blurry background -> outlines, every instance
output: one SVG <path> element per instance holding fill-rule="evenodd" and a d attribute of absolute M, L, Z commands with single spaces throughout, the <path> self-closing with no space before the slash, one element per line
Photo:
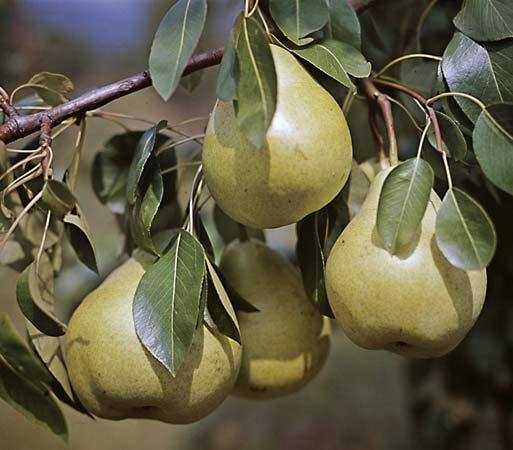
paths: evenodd
<path fill-rule="evenodd" d="M 257 449 L 282 450 L 367 450 L 424 448 L 493 450 L 510 448 L 509 404 L 495 388 L 495 383 L 504 383 L 503 397 L 509 394 L 510 372 L 505 368 L 508 352 L 489 329 L 495 328 L 496 308 L 489 298 L 483 315 L 464 345 L 449 357 L 427 362 L 409 361 L 389 353 L 364 351 L 350 343 L 338 328 L 333 333 L 331 355 L 319 376 L 303 391 L 287 398 L 270 402 L 254 402 L 230 398 L 209 417 L 192 426 L 174 426 L 134 420 L 120 422 L 94 421 L 65 408 L 70 426 L 70 448 L 80 450 L 136 449 L 213 450 Z M 9 91 L 41 70 L 62 73 L 74 81 L 76 95 L 91 87 L 103 85 L 144 69 L 154 31 L 171 0 L 0 0 L 0 84 Z M 102 277 L 115 266 L 123 244 L 114 217 L 96 199 L 90 186 L 91 159 L 110 135 L 123 131 L 116 124 L 90 119 L 81 178 L 78 185 L 79 198 L 90 225 L 99 255 Z M 107 107 L 111 111 L 123 112 L 154 120 L 166 119 L 173 124 L 192 117 L 205 117 L 187 129 L 191 133 L 201 132 L 215 100 L 215 69 L 207 69 L 199 87 L 191 94 L 181 87 L 169 103 L 165 103 L 150 89 L 124 98 Z M 364 53 L 379 67 L 387 60 L 411 50 L 409 43 L 421 10 L 429 2 L 421 0 L 382 1 L 381 7 L 361 19 L 372 38 L 364 46 Z M 67 448 L 62 442 L 33 425 L 4 403 L 0 401 L 0 450 L 37 448 L 41 450 Z M 102 280 L 72 260 L 59 278 L 58 297 L 60 313 L 66 317 L 88 291 Z M 428 18 L 421 36 L 427 51 L 440 54 L 452 33 L 451 17 L 458 11 L 460 1 L 440 1 Z M 226 34 L 243 2 L 239 0 L 209 0 L 207 30 L 199 49 L 223 45 Z M 362 160 L 373 154 L 374 146 L 368 130 L 366 102 L 357 99 L 349 117 L 358 159 Z M 19 324 L 23 323 L 15 301 L 16 272 L 0 268 L 0 312 L 6 311 Z M 267 233 L 270 244 L 290 255 L 294 245 L 294 229 L 288 228 Z M 410 65 L 402 79 L 409 78 L 419 88 L 433 85 L 432 71 Z M 396 117 L 403 153 L 411 151 L 416 144 L 403 116 Z M 61 163 L 69 160 L 75 134 L 71 131 L 53 147 Z M 380 29 L 375 18 L 388 24 Z"/>

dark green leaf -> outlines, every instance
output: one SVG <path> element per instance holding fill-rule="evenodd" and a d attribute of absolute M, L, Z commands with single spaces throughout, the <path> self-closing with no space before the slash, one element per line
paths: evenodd
<path fill-rule="evenodd" d="M 487 105 L 498 102 L 513 101 L 513 78 L 511 74 L 513 70 L 513 40 L 490 44 L 481 45 L 457 31 L 445 51 L 442 66 L 443 73 L 451 92 L 462 92 L 476 97 Z M 463 110 L 472 121 L 476 121 L 481 111 L 479 107 L 472 101 L 459 97 L 454 97 Z"/>
<path fill-rule="evenodd" d="M 65 76 L 61 74 L 46 72 L 42 72 L 33 76 L 28 83 L 35 86 L 32 87 L 46 104 L 53 106 L 66 102 L 68 100 L 68 96 L 74 89 L 73 83 Z"/>
<path fill-rule="evenodd" d="M 167 126 L 167 121 L 161 121 L 156 126 L 152 127 L 145 132 L 140 139 L 137 145 L 133 159 L 128 172 L 126 184 L 127 201 L 131 205 L 135 204 L 138 193 L 139 185 L 143 172 L 147 162 L 155 148 L 156 136 L 159 130 Z"/>
<path fill-rule="evenodd" d="M 359 211 L 366 197 L 370 187 L 370 180 L 360 167 L 360 166 L 354 159 L 353 161 L 349 179 L 342 191 L 342 195 L 348 208 L 349 218 L 352 219 Z"/>
<path fill-rule="evenodd" d="M 314 44 L 308 47 L 293 49 L 293 52 L 345 86 L 351 89 L 356 88 L 347 74 L 361 78 L 366 77 L 370 74 L 371 67 L 360 52 L 348 44 L 329 39 L 319 43 Z"/>
<path fill-rule="evenodd" d="M 227 244 L 239 238 L 240 232 L 239 224 L 224 213 L 216 204 L 214 208 L 214 220 L 218 231 L 225 244 Z M 246 227 L 246 231 L 251 238 L 260 240 L 265 242 L 265 235 L 263 230 L 254 228 Z"/>
<path fill-rule="evenodd" d="M 297 0 L 293 1 L 273 0 L 269 0 L 269 9 L 274 20 L 281 31 L 293 42 L 298 45 L 303 45 L 312 42 L 312 38 L 302 39 L 311 33 L 321 29 L 328 22 L 328 8 L 325 0 Z"/>
<path fill-rule="evenodd" d="M 513 196 L 513 103 L 492 105 L 480 114 L 473 133 L 473 144 L 476 157 L 485 175 L 497 186 Z"/>
<path fill-rule="evenodd" d="M 46 280 L 36 274 L 35 266 L 35 262 L 26 268 L 19 277 L 16 289 L 16 295 L 19 307 L 27 319 L 37 328 L 48 336 L 59 336 L 65 334 L 66 326 L 56 318 L 49 309 L 48 304 L 43 300 L 41 291 L 48 291 Z"/>
<path fill-rule="evenodd" d="M 326 37 L 335 39 L 339 41 L 344 42 L 358 49 L 361 49 L 360 24 L 358 18 L 354 9 L 350 3 L 346 0 L 326 0 L 329 10 L 329 17 L 325 29 Z"/>
<path fill-rule="evenodd" d="M 234 309 L 238 311 L 248 312 L 248 313 L 260 311 L 256 307 L 238 293 L 228 281 L 219 268 L 217 274 L 227 294 Z"/>
<path fill-rule="evenodd" d="M 276 107 L 277 83 L 273 57 L 265 33 L 254 19 L 249 18 L 242 21 L 241 28 L 237 45 L 240 74 L 237 92 L 237 101 L 236 114 L 239 127 L 250 141 L 259 148 L 264 144 L 266 132 L 271 123 Z"/>
<path fill-rule="evenodd" d="M 467 144 L 464 135 L 454 121 L 448 116 L 436 110 L 436 114 L 440 126 L 444 149 L 448 156 L 458 161 L 464 159 L 467 153 Z M 436 140 L 433 128 L 431 126 L 428 136 L 429 143 L 436 149 Z"/>
<path fill-rule="evenodd" d="M 480 270 L 485 268 L 490 262 L 494 254 L 496 246 L 496 233 L 492 222 L 482 207 L 473 199 L 462 191 L 456 188 L 448 190 L 439 209 L 436 224 L 436 240 L 439 248 L 452 265 L 465 270 Z"/>
<path fill-rule="evenodd" d="M 49 373 L 37 357 L 30 351 L 22 340 L 6 313 L 5 313 L 0 319 L 0 355 L 12 368 L 22 376 L 29 379 L 34 383 L 47 383 L 52 379 Z"/>
<path fill-rule="evenodd" d="M 43 205 L 47 208 L 51 210 L 55 217 L 62 218 L 74 208 L 76 204 L 76 199 L 66 184 L 55 180 L 48 180 L 45 184 L 43 195 L 41 200 Z"/>
<path fill-rule="evenodd" d="M 68 434 L 66 422 L 62 412 L 47 390 L 45 390 L 33 384 L 15 372 L 4 361 L 0 356 L 0 397 L 28 419 L 34 422 L 65 440 L 67 440 Z"/>
<path fill-rule="evenodd" d="M 393 168 L 387 176 L 382 188 L 378 205 L 376 226 L 385 248 L 389 253 L 394 254 L 406 245 L 411 242 L 424 216 L 429 200 L 434 179 L 433 170 L 427 162 L 421 159 L 412 158 Z"/>
<path fill-rule="evenodd" d="M 203 247 L 208 258 L 209 257 L 215 258 L 215 254 L 213 245 L 208 232 L 204 224 L 202 219 L 201 214 L 197 213 L 194 220 L 194 226 L 196 235 L 199 241 Z"/>
<path fill-rule="evenodd" d="M 205 269 L 205 255 L 200 243 L 186 231 L 181 230 L 171 247 L 163 254 L 161 258 L 146 271 L 139 284 L 134 298 L 133 311 L 135 327 L 139 338 L 148 351 L 168 369 L 174 376 L 188 353 L 195 331 L 199 309 L 201 291 Z"/>
<path fill-rule="evenodd" d="M 509 0 L 465 0 L 461 10 L 454 19 L 455 26 L 461 31 L 475 40 L 480 41 L 495 41 L 510 37 L 513 37 L 513 3 Z"/>
<path fill-rule="evenodd" d="M 149 66 L 154 88 L 165 101 L 169 99 L 176 89 L 186 66 L 199 41 L 205 23 L 207 8 L 207 0 L 178 0 L 169 10 L 161 22 L 154 37 L 149 60 Z"/>
<path fill-rule="evenodd" d="M 216 86 L 216 93 L 218 98 L 224 101 L 231 101 L 237 99 L 237 87 L 239 79 L 239 68 L 236 50 L 237 43 L 239 39 L 241 24 L 244 15 L 240 14 L 237 18 L 225 44 L 223 56 L 219 70 Z"/>
<path fill-rule="evenodd" d="M 95 248 L 88 226 L 83 215 L 74 214 L 68 213 L 63 219 L 70 243 L 80 261 L 93 271 L 99 274 L 98 263 Z"/>

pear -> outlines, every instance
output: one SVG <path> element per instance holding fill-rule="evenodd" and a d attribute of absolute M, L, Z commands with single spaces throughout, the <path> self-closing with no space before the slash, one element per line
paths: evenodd
<path fill-rule="evenodd" d="M 242 363 L 234 394 L 243 397 L 257 399 L 266 399 L 280 397 L 297 391 L 313 379 L 322 367 L 328 355 L 330 327 L 329 320 L 321 315 L 306 295 L 299 272 L 290 262 L 258 240 L 249 240 L 242 242 L 234 242 L 227 247 L 221 262 L 221 268 L 229 284 L 260 311 L 256 312 L 237 312 L 243 348 Z"/>
<path fill-rule="evenodd" d="M 326 274 L 326 285 L 329 302 L 336 318 L 349 338 L 359 346 L 369 349 L 384 349 L 406 356 L 425 358 L 442 356 L 456 347 L 474 324 L 482 308 L 485 299 L 487 280 L 486 271 L 465 271 L 452 266 L 437 247 L 434 234 L 437 211 L 442 202 L 433 190 L 428 206 L 414 241 L 394 255 L 389 254 L 383 246 L 375 225 L 380 192 L 389 169 L 379 173 L 372 183 L 367 197 L 359 213 L 349 224 L 337 240 L 327 261 Z"/>
<path fill-rule="evenodd" d="M 98 288 L 88 295 L 74 313 L 69 324 L 66 338 L 65 353 L 70 380 L 79 399 L 90 412 L 99 417 L 114 420 L 129 418 L 154 419 L 169 423 L 182 424 L 196 421 L 207 415 L 223 402 L 234 386 L 241 362 L 241 348 L 238 343 L 202 325 L 198 326 L 191 348 L 175 378 L 143 347 L 136 334 L 132 314 L 132 301 L 138 284 L 144 272 L 143 266 L 136 260 L 132 258 L 115 270 Z"/>
<path fill-rule="evenodd" d="M 277 73 L 277 104 L 276 111 L 262 148 L 256 148 L 239 129 L 232 102 L 218 101 L 211 114 L 204 141 L 202 156 L 205 179 L 211 194 L 223 211 L 237 222 L 255 228 L 274 228 L 294 223 L 329 203 L 343 187 L 349 175 L 352 159 L 351 136 L 344 116 L 339 106 L 329 93 L 314 80 L 291 54 L 282 48 L 272 45 L 271 49 Z"/>

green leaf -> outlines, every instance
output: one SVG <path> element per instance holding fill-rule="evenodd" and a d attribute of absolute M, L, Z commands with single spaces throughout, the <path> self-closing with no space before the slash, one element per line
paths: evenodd
<path fill-rule="evenodd" d="M 411 242 L 424 216 L 429 200 L 434 178 L 433 170 L 427 162 L 421 159 L 412 158 L 393 168 L 386 178 L 381 191 L 377 212 L 377 229 L 385 248 L 389 253 L 394 254 Z"/>
<path fill-rule="evenodd" d="M 213 214 L 217 230 L 225 244 L 227 244 L 239 238 L 240 234 L 239 224 L 232 219 L 221 210 L 216 203 Z M 259 241 L 265 242 L 265 234 L 263 230 L 249 227 L 245 227 L 250 238 L 261 240 Z"/>
<path fill-rule="evenodd" d="M 65 334 L 66 326 L 53 315 L 48 309 L 48 303 L 43 300 L 42 291 L 47 293 L 49 289 L 47 288 L 46 280 L 37 274 L 35 268 L 35 263 L 31 264 L 23 271 L 18 280 L 16 290 L 16 295 L 19 306 L 24 315 L 35 327 L 48 336 L 60 336 Z"/>
<path fill-rule="evenodd" d="M 487 105 L 499 102 L 513 101 L 513 78 L 511 74 L 513 70 L 513 40 L 481 45 L 457 31 L 445 50 L 442 65 L 443 73 L 451 92 L 462 92 L 476 97 Z M 465 98 L 455 97 L 457 102 L 472 122 L 476 121 L 481 111 L 475 103 Z"/>
<path fill-rule="evenodd" d="M 161 22 L 154 37 L 149 59 L 149 66 L 154 88 L 165 101 L 169 100 L 177 87 L 188 62 L 198 43 L 205 23 L 207 8 L 207 0 L 178 0 L 169 10 Z"/>
<path fill-rule="evenodd" d="M 496 246 L 496 233 L 492 222 L 482 207 L 473 199 L 462 191 L 456 188 L 448 190 L 439 209 L 436 224 L 436 240 L 439 248 L 452 265 L 465 270 L 480 270 L 485 268 L 490 262 L 494 254 Z"/>
<path fill-rule="evenodd" d="M 197 71 L 189 74 L 189 75 L 182 77 L 179 84 L 191 95 L 198 87 L 200 85 L 203 78 L 203 71 Z"/>
<path fill-rule="evenodd" d="M 218 330 L 222 333 L 230 337 L 240 343 L 240 330 L 235 311 L 231 303 L 230 299 L 222 282 L 218 275 L 216 270 L 208 258 L 205 258 L 209 281 L 208 285 L 210 289 L 207 299 L 207 310 L 210 315 Z"/>
<path fill-rule="evenodd" d="M 249 18 L 242 21 L 240 34 L 237 46 L 240 74 L 237 92 L 236 114 L 239 128 L 254 145 L 259 148 L 263 145 L 267 131 L 271 123 L 276 108 L 277 82 L 273 57 L 265 33 L 254 19 Z"/>
<path fill-rule="evenodd" d="M 40 361 L 27 347 L 17 332 L 13 324 L 6 313 L 0 319 L 0 354 L 11 367 L 22 376 L 29 379 L 34 383 L 47 383 L 52 379 L 49 373 Z"/>
<path fill-rule="evenodd" d="M 359 78 L 363 78 L 369 76 L 371 67 L 360 52 L 348 44 L 329 39 L 304 48 L 292 49 L 293 52 L 342 84 L 350 89 L 354 89 L 355 87 L 348 75 L 349 74 Z"/>
<path fill-rule="evenodd" d="M 259 312 L 260 310 L 254 306 L 254 305 L 244 298 L 237 292 L 226 278 L 219 268 L 217 268 L 217 274 L 228 296 L 233 307 L 237 311 L 241 311 L 250 313 L 253 312 Z"/>
<path fill-rule="evenodd" d="M 328 22 L 328 7 L 325 0 L 297 0 L 293 1 L 273 0 L 269 0 L 269 7 L 272 17 L 281 31 L 293 42 L 298 45 L 303 45 L 312 42 L 312 38 L 302 39 L 311 33 L 321 29 Z"/>
<path fill-rule="evenodd" d="M 476 157 L 483 171 L 488 179 L 501 189 L 513 195 L 513 103 L 492 105 L 480 114 L 473 133 L 473 145 Z"/>
<path fill-rule="evenodd" d="M 325 33 L 327 38 L 332 38 L 345 43 L 349 44 L 357 49 L 361 49 L 361 33 L 359 20 L 353 7 L 347 0 L 325 0 L 328 6 L 329 12 L 328 20 L 325 27 Z"/>
<path fill-rule="evenodd" d="M 365 199 L 370 188 L 370 180 L 360 167 L 360 165 L 354 160 L 353 160 L 349 179 L 342 191 L 342 195 L 348 208 L 349 218 L 352 219 L 359 211 Z"/>
<path fill-rule="evenodd" d="M 325 264 L 324 245 L 328 230 L 328 216 L 326 208 L 309 215 L 296 224 L 297 237 L 296 254 L 301 273 L 305 290 L 310 299 L 314 302 L 322 313 L 329 317 L 334 317 L 328 301 L 325 285 Z"/>
<path fill-rule="evenodd" d="M 58 218 L 62 218 L 74 208 L 76 204 L 76 200 L 73 194 L 65 183 L 51 179 L 46 181 L 41 201 L 46 208 L 51 210 L 54 215 Z"/>
<path fill-rule="evenodd" d="M 176 374 L 188 352 L 194 335 L 199 311 L 200 297 L 205 269 L 205 255 L 200 243 L 188 232 L 181 230 L 170 248 L 163 254 L 161 258 L 148 269 L 141 279 L 136 292 L 133 305 L 133 312 L 135 327 L 138 337 L 150 353 L 167 368 L 172 375 Z"/>
<path fill-rule="evenodd" d="M 70 243 L 80 261 L 94 272 L 99 273 L 98 264 L 95 248 L 87 223 L 82 214 L 74 214 L 68 213 L 63 219 L 68 237 Z"/>
<path fill-rule="evenodd" d="M 15 372 L 4 361 L 0 356 L 0 397 L 28 419 L 60 437 L 66 441 L 68 436 L 67 427 L 64 416 L 58 405 L 47 390 L 33 384 Z"/>
<path fill-rule="evenodd" d="M 72 81 L 64 75 L 55 73 L 46 72 L 42 72 L 33 76 L 28 83 L 31 84 L 33 88 L 45 103 L 51 106 L 55 106 L 69 100 L 68 95 L 73 91 L 74 87 Z"/>
<path fill-rule="evenodd" d="M 436 110 L 436 114 L 440 127 L 444 149 L 447 155 L 457 161 L 464 159 L 467 153 L 467 144 L 464 135 L 454 121 L 448 116 Z M 431 126 L 428 136 L 429 142 L 434 149 L 437 149 L 436 140 L 433 128 Z"/>
<path fill-rule="evenodd" d="M 513 5 L 510 0 L 465 0 L 461 10 L 454 19 L 454 25 L 461 31 L 475 40 L 480 41 L 494 41 L 503 39 L 513 37 Z"/>
<path fill-rule="evenodd" d="M 147 130 L 141 137 L 137 145 L 133 159 L 128 172 L 126 190 L 127 200 L 130 205 L 134 205 L 137 198 L 139 185 L 146 164 L 153 152 L 155 147 L 156 137 L 158 131 L 167 126 L 167 121 L 161 121 L 155 126 Z"/>
<path fill-rule="evenodd" d="M 237 18 L 225 44 L 223 57 L 220 66 L 216 86 L 216 94 L 219 99 L 225 101 L 237 100 L 237 87 L 239 79 L 239 69 L 236 48 L 239 37 L 243 16 L 241 13 Z"/>

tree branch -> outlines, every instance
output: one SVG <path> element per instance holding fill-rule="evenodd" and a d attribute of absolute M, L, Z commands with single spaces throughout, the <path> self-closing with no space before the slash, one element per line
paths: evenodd
<path fill-rule="evenodd" d="M 6 144 L 27 136 L 39 130 L 43 119 L 47 117 L 51 119 L 51 125 L 56 126 L 68 118 L 81 115 L 86 112 L 100 107 L 115 100 L 148 87 L 152 84 L 149 71 L 147 70 L 103 87 L 92 90 L 70 101 L 42 112 L 25 115 L 19 115 L 9 116 L 9 120 L 0 127 L 0 140 Z M 184 76 L 188 74 L 220 63 L 223 53 L 223 48 L 218 48 L 193 56 L 190 60 L 183 74 Z M 358 14 L 362 13 L 378 0 L 349 0 L 353 7 Z"/>

